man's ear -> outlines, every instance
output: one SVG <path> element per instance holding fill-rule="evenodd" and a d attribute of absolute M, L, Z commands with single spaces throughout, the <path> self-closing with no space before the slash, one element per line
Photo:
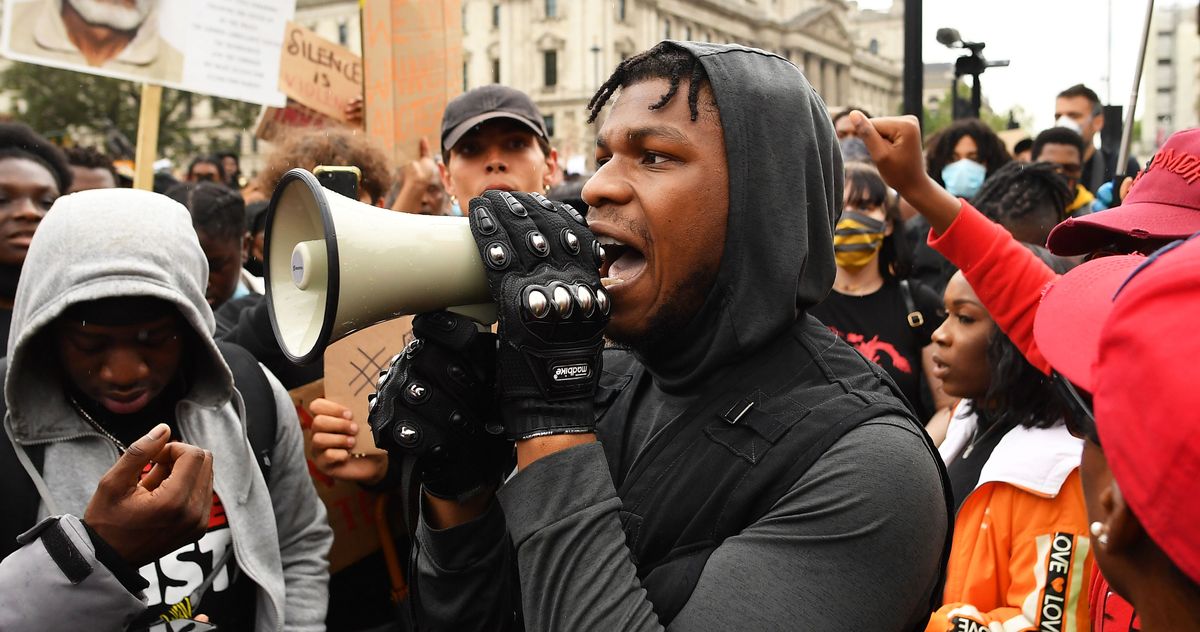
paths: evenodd
<path fill-rule="evenodd" d="M 1123 554 L 1132 551 L 1143 538 L 1147 537 L 1141 523 L 1126 503 L 1115 477 L 1101 494 L 1101 502 L 1108 516 L 1105 521 L 1108 540 L 1106 547 L 1109 554 Z"/>
<path fill-rule="evenodd" d="M 556 148 L 551 148 L 546 158 L 546 162 L 547 168 L 546 173 L 543 178 L 543 187 L 549 187 L 558 169 L 558 156 Z"/>
<path fill-rule="evenodd" d="M 1102 109 L 1100 113 L 1093 116 L 1093 126 L 1097 134 L 1104 128 L 1105 122 L 1105 116 Z"/>
<path fill-rule="evenodd" d="M 455 195 L 451 176 L 446 163 L 437 160 L 437 165 L 443 186 L 448 195 Z"/>

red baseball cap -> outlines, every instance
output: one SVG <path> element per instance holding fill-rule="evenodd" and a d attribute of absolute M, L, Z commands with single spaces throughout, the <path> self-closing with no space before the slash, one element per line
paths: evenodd
<path fill-rule="evenodd" d="M 1034 334 L 1038 348 L 1054 369 L 1077 386 L 1093 393 L 1093 370 L 1098 354 L 1101 329 L 1111 310 L 1113 297 L 1122 284 L 1136 268 L 1148 259 L 1142 255 L 1123 255 L 1098 258 L 1084 263 L 1059 278 L 1047 288 L 1035 315 Z"/>
<path fill-rule="evenodd" d="M 1200 127 L 1174 133 L 1154 156 L 1149 166 L 1140 174 L 1120 206 L 1080 217 L 1069 218 L 1051 231 L 1046 246 L 1056 255 L 1069 256 L 1088 254 L 1115 243 L 1120 250 L 1151 252 L 1166 242 L 1187 237 L 1200 231 Z"/>
<path fill-rule="evenodd" d="M 1147 258 L 1136 256 L 1110 257 L 1090 261 L 1065 275 L 1048 290 L 1038 310 L 1034 333 L 1039 347 L 1053 367 L 1077 385 L 1092 391 L 1097 431 L 1110 468 L 1127 503 L 1153 541 L 1191 579 L 1200 584 L 1200 507 L 1188 500 L 1200 496 L 1200 390 L 1195 383 L 1195 366 L 1200 350 L 1200 237 L 1164 249 Z"/>

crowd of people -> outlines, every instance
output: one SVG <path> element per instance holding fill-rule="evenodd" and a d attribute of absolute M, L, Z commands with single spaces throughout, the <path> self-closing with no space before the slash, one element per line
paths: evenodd
<path fill-rule="evenodd" d="M 1200 478 L 1200 399 L 1186 363 L 1200 351 L 1200 129 L 1177 132 L 1142 166 L 1094 143 L 1105 122 L 1099 97 L 1080 84 L 1057 95 L 1053 126 L 1010 148 L 981 121 L 962 119 L 926 138 L 913 117 L 870 118 L 859 109 L 831 113 L 803 74 L 783 57 L 741 46 L 666 41 L 621 62 L 588 104 L 589 122 L 598 121 L 594 175 L 565 184 L 543 117 L 527 94 L 498 84 L 464 92 L 444 108 L 438 152 L 422 139 L 414 160 L 397 168 L 370 137 L 349 127 L 298 131 L 272 149 L 259 173 L 244 174 L 234 153 L 195 157 L 180 180 L 160 172 L 151 191 L 134 190 L 103 153 L 85 147 L 59 148 L 22 123 L 0 123 L 0 331 L 4 337 L 4 435 L 0 437 L 0 630 L 834 630 L 847 626 L 897 631 L 1200 630 L 1200 537 L 1187 500 Z M 290 168 L 357 167 L 352 198 L 399 212 L 460 216 L 471 226 L 499 319 L 492 330 L 450 311 L 416 315 L 407 345 L 380 374 L 367 419 L 355 418 L 350 402 L 323 395 L 297 409 L 290 392 L 321 383 L 322 364 L 294 365 L 276 339 L 263 282 L 271 194 Z M 344 481 L 417 511 L 387 534 L 389 546 L 331 574 L 327 557 L 335 537 L 312 477 Z M 355 450 L 366 425 L 384 454 Z M 384 553 L 395 546 L 405 553 L 400 569 Z"/>

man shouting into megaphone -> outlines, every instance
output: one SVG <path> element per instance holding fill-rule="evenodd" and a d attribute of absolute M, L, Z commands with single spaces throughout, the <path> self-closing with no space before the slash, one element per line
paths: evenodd
<path fill-rule="evenodd" d="M 596 141 L 598 171 L 583 191 L 589 218 L 535 194 L 489 191 L 466 206 L 500 319 L 496 338 L 451 313 L 426 314 L 415 318 L 415 338 L 383 378 L 369 418 L 377 440 L 397 460 L 422 455 L 411 475 L 423 486 L 411 601 L 419 629 L 479 630 L 837 629 L 847 623 L 871 630 L 920 630 L 938 601 L 949 529 L 945 476 L 936 451 L 888 377 L 805 312 L 829 292 L 835 271 L 831 235 L 842 201 L 842 162 L 825 105 L 795 66 L 774 54 L 739 46 L 665 42 L 622 63 L 589 104 L 592 118 L 616 95 Z"/>

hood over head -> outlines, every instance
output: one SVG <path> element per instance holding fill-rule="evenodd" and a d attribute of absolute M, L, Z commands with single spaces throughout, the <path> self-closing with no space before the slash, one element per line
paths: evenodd
<path fill-rule="evenodd" d="M 233 379 L 213 341 L 214 317 L 204 297 L 209 268 L 186 208 L 163 195 L 133 189 L 105 189 L 80 192 L 59 198 L 44 218 L 32 239 L 15 298 L 8 348 L 8 369 L 4 389 L 13 430 L 21 442 L 63 439 L 87 428 L 67 403 L 57 354 L 40 334 L 72 305 L 112 297 L 151 297 L 173 304 L 197 335 L 192 358 L 185 358 L 196 370 L 186 398 L 204 407 L 219 407 L 230 400 Z"/>
<path fill-rule="evenodd" d="M 738 45 L 721 45 L 691 42 L 669 42 L 699 59 L 707 75 L 715 98 L 724 135 L 729 178 L 729 208 L 726 236 L 719 273 L 702 307 L 689 325 L 649 350 L 639 350 L 638 355 L 663 390 L 678 391 L 700 383 L 721 367 L 741 361 L 792 326 L 808 308 L 824 299 L 834 280 L 833 228 L 843 204 L 843 167 L 839 144 L 825 104 L 798 68 L 779 55 Z"/>

